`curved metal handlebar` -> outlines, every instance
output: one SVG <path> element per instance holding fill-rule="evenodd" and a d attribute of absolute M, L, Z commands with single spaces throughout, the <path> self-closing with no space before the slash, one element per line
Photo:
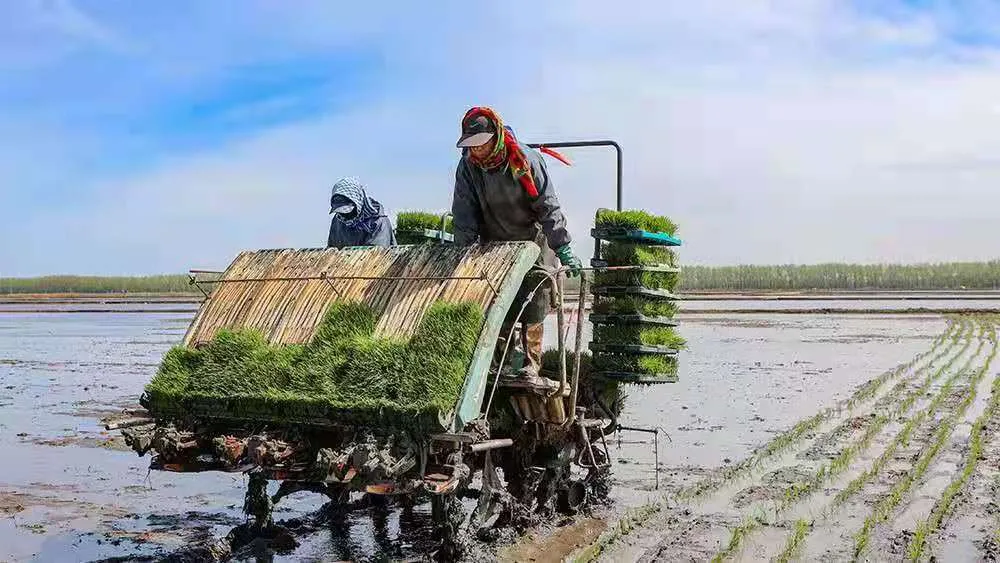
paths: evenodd
<path fill-rule="evenodd" d="M 622 167 L 623 155 L 621 147 L 618 143 L 612 140 L 589 140 L 587 141 L 567 141 L 547 143 L 529 143 L 528 146 L 536 149 L 544 147 L 551 148 L 564 148 L 587 147 L 609 146 L 614 148 L 616 152 L 617 168 L 616 203 L 618 212 L 622 210 L 623 204 Z"/>

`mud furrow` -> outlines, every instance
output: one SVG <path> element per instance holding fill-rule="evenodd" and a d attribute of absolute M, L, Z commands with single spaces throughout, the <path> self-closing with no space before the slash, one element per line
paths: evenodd
<path fill-rule="evenodd" d="M 944 332 L 936 338 L 928 350 L 917 355 L 909 361 L 883 373 L 858 388 L 847 401 L 821 411 L 811 417 L 799 421 L 788 431 L 774 438 L 747 458 L 724 470 L 717 476 L 710 477 L 678 494 L 680 499 L 695 499 L 713 491 L 780 455 L 798 443 L 829 431 L 830 427 L 847 419 L 843 412 L 852 412 L 867 402 L 891 399 L 899 388 L 918 375 L 926 371 L 933 364 L 954 349 L 969 325 L 968 320 L 964 318 L 952 319 Z M 927 358 L 931 358 L 922 368 L 916 369 L 911 377 L 901 377 Z M 902 379 L 890 390 L 885 389 L 886 384 L 898 378 Z"/>
<path fill-rule="evenodd" d="M 983 366 L 976 372 L 969 387 L 969 391 L 953 414 L 941 422 L 928 448 L 924 450 L 911 469 L 897 482 L 888 495 L 881 499 L 856 536 L 854 554 L 856 559 L 868 553 L 871 547 L 879 548 L 879 544 L 871 545 L 872 533 L 878 531 L 882 523 L 890 519 L 900 503 L 912 489 L 913 485 L 921 479 L 953 433 L 956 425 L 965 415 L 978 393 L 978 385 L 984 378 L 996 354 L 996 333 L 992 330 L 992 349 Z M 888 542 L 884 532 L 879 536 L 874 537 L 882 547 L 887 547 Z"/>
<path fill-rule="evenodd" d="M 813 440 L 806 440 L 795 450 L 777 457 L 771 464 L 776 469 L 766 474 L 755 475 L 751 472 L 746 476 L 754 483 L 748 488 L 739 487 L 738 479 L 724 487 L 719 487 L 696 506 L 688 507 L 690 520 L 695 524 L 685 533 L 664 538 L 655 548 L 647 551 L 643 561 L 684 559 L 692 557 L 704 559 L 723 546 L 722 558 L 734 554 L 743 542 L 767 520 L 776 518 L 778 513 L 798 502 L 800 497 L 818 489 L 826 479 L 846 464 L 856 451 L 837 457 L 828 464 L 800 460 L 807 452 L 816 450 L 816 443 L 830 444 L 857 435 L 844 430 L 844 424 L 857 419 L 856 413 L 863 412 L 866 419 L 878 405 L 891 405 L 884 397 L 895 398 L 905 412 L 934 380 L 967 351 L 972 335 L 971 323 L 963 319 L 958 327 L 943 334 L 929 352 L 920 355 L 924 358 L 947 341 L 945 348 L 919 369 L 912 370 L 917 361 L 908 362 L 907 369 L 893 374 L 901 379 L 902 385 L 897 385 L 893 390 L 912 388 L 907 399 L 901 400 L 899 394 L 883 390 L 880 394 L 878 387 L 884 387 L 889 378 L 881 378 L 881 385 L 864 387 L 875 390 L 864 399 L 852 402 L 854 408 L 840 411 L 820 426 Z M 953 354 L 944 364 L 937 364 L 946 354 Z M 750 507 L 744 511 L 734 513 L 733 508 Z M 961 341 L 965 343 L 958 352 L 953 351 Z M 860 429 L 863 443 L 866 430 Z"/>
<path fill-rule="evenodd" d="M 956 423 L 937 458 L 931 465 L 909 499 L 901 505 L 886 532 L 875 545 L 882 545 L 882 549 L 915 560 L 922 559 L 928 535 L 937 530 L 949 509 L 955 497 L 973 474 L 983 451 L 983 429 L 995 411 L 999 379 L 988 371 L 996 353 L 996 343 L 983 369 L 985 376 L 980 376 L 980 382 L 963 416 Z"/>
<path fill-rule="evenodd" d="M 931 384 L 952 367 L 956 360 L 964 356 L 972 340 L 967 340 L 961 350 L 895 405 L 882 405 L 882 409 L 891 406 L 890 412 L 872 413 L 874 420 L 867 425 L 859 438 L 844 445 L 830 463 L 821 466 L 806 483 L 792 485 L 786 492 L 784 501 L 776 505 L 773 520 L 774 524 L 763 526 L 753 536 L 738 528 L 734 530 L 731 540 L 742 533 L 750 538 L 743 542 L 746 554 L 756 559 L 773 554 L 777 546 L 785 545 L 778 559 L 787 560 L 792 554 L 801 550 L 803 542 L 808 534 L 808 527 L 803 524 L 812 521 L 813 514 L 821 509 L 824 498 L 815 498 L 828 482 L 845 482 L 853 477 L 852 482 L 861 483 L 860 475 L 851 475 L 858 472 L 857 458 L 870 450 L 874 441 L 884 444 L 894 433 L 898 436 L 889 445 L 900 442 L 897 430 L 901 425 L 892 421 L 906 417 L 912 409 L 919 413 L 910 420 L 921 420 L 935 412 L 953 384 L 978 354 L 981 347 L 968 358 L 964 365 L 952 374 L 932 398 L 924 397 Z M 788 520 L 795 521 L 793 532 L 784 540 L 782 528 Z M 719 554 L 723 559 L 734 554 L 733 541 Z M 912 426 L 905 429 L 904 437 L 908 439 Z M 888 452 L 883 459 L 888 459 L 892 452 Z"/>
<path fill-rule="evenodd" d="M 790 516 L 806 519 L 823 532 L 803 538 L 805 545 L 794 545 L 810 560 L 830 558 L 832 554 L 840 554 L 835 559 L 850 555 L 848 547 L 853 541 L 847 534 L 863 525 L 869 507 L 865 499 L 888 494 L 893 484 L 931 439 L 940 407 L 968 393 L 967 386 L 960 386 L 957 392 L 952 391 L 955 386 L 970 379 L 969 368 L 982 351 L 985 339 L 959 368 L 952 372 L 932 397 L 922 399 L 914 416 L 894 417 L 869 451 L 841 476 L 828 493 L 839 491 L 822 507 L 808 507 Z M 963 352 L 972 343 L 970 339 L 963 348 Z M 808 539 L 817 535 L 819 539 Z"/>
<path fill-rule="evenodd" d="M 989 405 L 972 426 L 961 471 L 954 477 L 936 504 L 928 519 L 917 528 L 908 548 L 907 556 L 918 560 L 933 556 L 947 555 L 965 560 L 996 561 L 1000 556 L 1000 486 L 1000 379 L 994 369 Z"/>

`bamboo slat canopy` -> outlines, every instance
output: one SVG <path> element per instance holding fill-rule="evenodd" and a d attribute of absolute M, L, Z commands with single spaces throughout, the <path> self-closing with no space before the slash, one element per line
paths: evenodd
<path fill-rule="evenodd" d="M 521 282 L 507 277 L 523 277 L 524 269 L 514 267 L 528 253 L 537 254 L 537 246 L 529 242 L 460 246 L 441 244 L 383 247 L 353 247 L 342 249 L 285 249 L 246 251 L 239 254 L 215 284 L 215 289 L 199 309 L 185 336 L 184 345 L 196 346 L 209 342 L 220 329 L 257 329 L 273 344 L 304 344 L 311 340 L 329 305 L 336 300 L 359 301 L 371 305 L 380 317 L 376 330 L 378 336 L 407 338 L 412 335 L 427 309 L 437 301 L 479 303 L 486 318 L 493 304 L 506 307 L 510 303 L 495 303 L 498 290 Z"/>

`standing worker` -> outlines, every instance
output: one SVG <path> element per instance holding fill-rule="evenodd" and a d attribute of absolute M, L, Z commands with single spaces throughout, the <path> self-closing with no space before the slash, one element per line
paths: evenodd
<path fill-rule="evenodd" d="M 397 244 L 390 219 L 384 214 L 381 203 L 367 196 L 364 186 L 357 177 L 346 177 L 338 181 L 334 186 L 332 191 L 330 212 L 333 216 L 328 237 L 327 247 L 342 248 L 346 246 L 389 246 Z"/>
<path fill-rule="evenodd" d="M 541 155 L 517 140 L 512 129 L 505 127 L 499 116 L 489 107 L 472 107 L 462 119 L 462 132 L 456 146 L 464 150 L 457 167 L 452 209 L 455 243 L 460 245 L 504 241 L 535 241 L 542 251 L 536 264 L 549 270 L 555 270 L 560 263 L 569 269 L 569 276 L 579 275 L 582 265 L 570 247 L 571 239 L 561 207 Z M 551 309 L 548 284 L 543 284 L 543 289 L 537 291 L 521 317 L 523 346 L 526 360 L 522 373 L 536 376 L 541 365 L 544 320 Z M 531 276 L 522 285 L 515 303 L 520 304 L 541 279 Z M 508 314 L 503 335 L 507 335 L 520 307 L 515 305 Z"/>

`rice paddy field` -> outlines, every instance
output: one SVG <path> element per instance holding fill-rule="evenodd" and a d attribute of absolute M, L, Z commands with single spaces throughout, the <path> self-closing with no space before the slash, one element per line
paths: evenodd
<path fill-rule="evenodd" d="M 983 293 L 776 295 L 694 295 L 680 307 L 678 334 L 687 342 L 678 359 L 678 383 L 629 388 L 623 426 L 659 430 L 657 434 L 624 430 L 608 440 L 614 465 L 612 505 L 537 529 L 510 544 L 475 553 L 475 560 L 533 561 L 885 561 L 889 560 L 996 561 L 1000 553 L 1000 359 L 996 359 L 1000 321 L 1000 294 Z M 0 455 L 5 461 L 0 480 L 0 561 L 156 561 L 185 546 L 222 536 L 241 522 L 246 479 L 238 474 L 177 474 L 147 471 L 149 458 L 139 458 L 103 427 L 101 419 L 134 405 L 166 352 L 180 341 L 198 303 L 192 297 L 52 297 L 0 299 Z M 302 493 L 283 500 L 274 516 L 295 528 L 300 546 L 273 561 L 418 560 L 429 552 L 430 509 L 421 505 L 405 510 L 379 506 L 340 516 L 325 513 L 319 496 Z M 554 345 L 554 319 L 549 319 L 545 340 Z"/>

